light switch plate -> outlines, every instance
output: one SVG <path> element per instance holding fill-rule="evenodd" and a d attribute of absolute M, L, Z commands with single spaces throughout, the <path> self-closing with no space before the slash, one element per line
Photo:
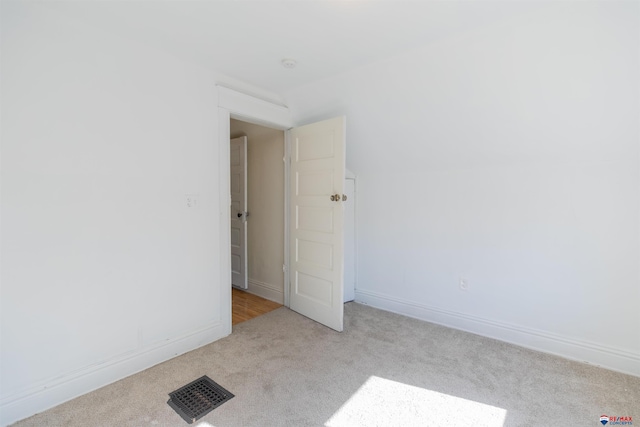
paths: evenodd
<path fill-rule="evenodd" d="M 186 204 L 188 208 L 198 208 L 199 204 L 199 195 L 197 194 L 186 194 Z"/>

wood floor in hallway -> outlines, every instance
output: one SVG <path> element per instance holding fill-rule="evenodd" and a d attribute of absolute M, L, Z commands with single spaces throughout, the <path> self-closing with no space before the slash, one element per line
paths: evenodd
<path fill-rule="evenodd" d="M 232 288 L 232 324 L 234 325 L 259 316 L 265 314 L 282 306 L 282 305 L 272 301 L 263 298 L 235 288 Z"/>

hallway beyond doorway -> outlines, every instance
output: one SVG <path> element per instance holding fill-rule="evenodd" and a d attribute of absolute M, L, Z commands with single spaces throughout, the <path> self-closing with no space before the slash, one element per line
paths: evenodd
<path fill-rule="evenodd" d="M 235 288 L 232 288 L 232 326 L 267 313 L 280 307 L 283 305 L 277 303 Z"/>

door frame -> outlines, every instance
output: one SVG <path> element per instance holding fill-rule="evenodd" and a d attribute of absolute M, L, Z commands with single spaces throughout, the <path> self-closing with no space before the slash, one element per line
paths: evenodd
<path fill-rule="evenodd" d="M 226 333 L 230 334 L 232 330 L 231 287 L 230 220 L 230 119 L 235 119 L 276 129 L 285 131 L 284 180 L 284 219 L 285 223 L 284 250 L 284 305 L 289 307 L 289 214 L 288 209 L 290 198 L 289 189 L 290 165 L 290 142 L 288 130 L 294 126 L 291 114 L 287 107 L 244 94 L 223 86 L 217 85 L 218 97 L 218 147 L 219 211 L 219 251 L 220 273 L 220 308 L 221 322 Z"/>

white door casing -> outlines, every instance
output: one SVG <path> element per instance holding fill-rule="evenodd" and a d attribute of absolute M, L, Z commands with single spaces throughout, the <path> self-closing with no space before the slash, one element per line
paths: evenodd
<path fill-rule="evenodd" d="M 356 270 L 355 251 L 355 178 L 347 178 L 345 181 L 345 195 L 347 195 L 347 199 L 344 203 L 345 208 L 344 239 L 344 295 L 343 302 L 355 301 L 355 285 L 356 279 L 355 274 Z"/>
<path fill-rule="evenodd" d="M 340 117 L 296 128 L 290 129 L 291 153 L 290 190 L 290 309 L 338 331 L 343 330 L 343 279 L 344 269 L 343 256 L 344 238 L 343 234 L 344 218 L 343 200 L 345 176 L 345 117 Z"/>
<path fill-rule="evenodd" d="M 231 139 L 230 152 L 230 183 L 231 205 L 230 219 L 231 227 L 231 263 L 232 285 L 244 289 L 248 289 L 247 238 L 247 159 L 246 153 L 247 149 L 247 136 Z"/>

